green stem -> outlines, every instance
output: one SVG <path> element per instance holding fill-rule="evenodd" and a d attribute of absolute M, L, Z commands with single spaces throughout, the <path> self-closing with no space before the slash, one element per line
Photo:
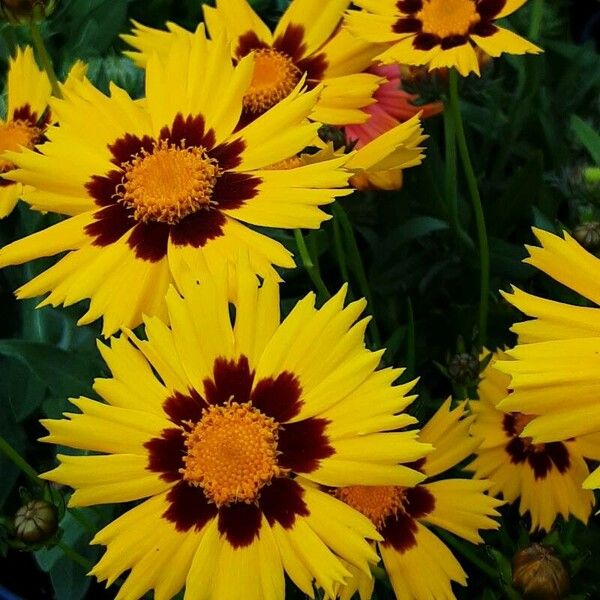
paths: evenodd
<path fill-rule="evenodd" d="M 544 0 L 533 0 L 531 11 L 531 18 L 528 36 L 528 39 L 536 43 L 540 38 L 542 26 L 542 21 L 544 13 Z"/>
<path fill-rule="evenodd" d="M 367 300 L 373 318 L 370 323 L 371 332 L 374 344 L 377 348 L 381 348 L 381 338 L 377 324 L 374 315 L 374 303 L 363 262 L 354 232 L 352 224 L 345 211 L 339 203 L 335 202 L 332 206 L 332 211 L 334 218 L 338 220 L 345 237 L 348 251 L 348 256 L 350 267 L 359 285 L 361 293 Z"/>
<path fill-rule="evenodd" d="M 319 267 L 315 263 L 312 258 L 300 229 L 295 229 L 294 233 L 295 239 L 302 262 L 321 299 L 329 299 L 331 296 L 321 276 Z"/>
<path fill-rule="evenodd" d="M 460 236 L 460 224 L 458 212 L 457 171 L 456 165 L 457 161 L 456 152 L 456 134 L 454 125 L 454 121 L 448 106 L 446 106 L 444 112 L 445 165 L 445 195 L 447 204 L 449 208 L 449 212 L 451 227 L 457 240 Z"/>
<path fill-rule="evenodd" d="M 479 318 L 479 347 L 483 348 L 486 342 L 488 314 L 489 310 L 490 266 L 489 246 L 483 209 L 476 178 L 470 156 L 460 109 L 460 103 L 458 91 L 458 72 L 451 68 L 449 78 L 450 106 L 456 132 L 458 147 L 475 217 L 478 237 L 480 266 L 480 295 Z"/>
<path fill-rule="evenodd" d="M 75 550 L 68 545 L 61 539 L 57 544 L 57 545 L 63 552 L 71 560 L 85 569 L 86 573 L 90 571 L 93 567 L 93 563 L 80 554 Z"/>
<path fill-rule="evenodd" d="M 461 226 L 458 207 L 457 172 L 456 137 L 456 132 L 454 120 L 448 102 L 444 111 L 445 165 L 445 197 L 449 212 L 450 224 L 456 240 L 460 241 L 471 250 L 475 249 L 472 241 Z"/>
<path fill-rule="evenodd" d="M 440 529 L 436 529 L 436 533 L 445 543 L 453 548 L 481 572 L 497 583 L 499 583 L 499 573 L 494 567 L 478 556 L 477 554 L 469 544 Z"/>
<path fill-rule="evenodd" d="M 0 435 L 0 452 L 3 454 L 21 470 L 31 481 L 37 485 L 40 485 L 40 481 L 37 473 L 17 451 Z"/>
<path fill-rule="evenodd" d="M 340 227 L 339 219 L 333 219 L 334 245 L 335 252 L 340 271 L 343 281 L 348 282 L 349 280 L 349 273 L 345 254 L 343 244 L 342 233 Z"/>
<path fill-rule="evenodd" d="M 51 85 L 53 95 L 58 98 L 62 98 L 62 95 L 59 84 L 53 65 L 52 60 L 47 51 L 38 25 L 36 21 L 32 19 L 29 23 L 30 31 L 33 45 L 36 51 L 37 56 L 41 63 L 41 64 L 47 75 Z"/>

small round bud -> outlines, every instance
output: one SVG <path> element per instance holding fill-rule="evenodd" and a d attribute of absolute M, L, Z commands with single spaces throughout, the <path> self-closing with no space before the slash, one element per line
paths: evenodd
<path fill-rule="evenodd" d="M 569 574 L 562 560 L 556 556 L 552 547 L 536 543 L 517 552 L 513 559 L 513 584 L 523 595 L 526 600 L 561 600 L 569 589 Z"/>
<path fill-rule="evenodd" d="M 459 385 L 466 385 L 476 383 L 479 377 L 480 371 L 479 361 L 476 356 L 466 353 L 458 353 L 449 360 L 447 368 L 448 374 L 455 383 Z"/>
<path fill-rule="evenodd" d="M 57 529 L 57 512 L 54 506 L 43 500 L 32 500 L 20 508 L 15 515 L 14 520 L 15 535 L 18 539 L 27 544 L 34 544 L 46 541 L 54 535 Z"/>
<path fill-rule="evenodd" d="M 575 238 L 579 243 L 583 247 L 590 252 L 594 252 L 600 249 L 600 222 L 588 222 L 580 224 L 576 227 L 573 233 Z"/>

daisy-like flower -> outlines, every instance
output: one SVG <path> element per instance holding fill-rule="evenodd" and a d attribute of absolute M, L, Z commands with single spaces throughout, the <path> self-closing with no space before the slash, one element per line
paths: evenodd
<path fill-rule="evenodd" d="M 377 544 L 397 599 L 405 600 L 453 599 L 452 581 L 466 586 L 466 575 L 459 563 L 447 547 L 426 525 L 440 527 L 474 543 L 482 542 L 479 529 L 497 529 L 498 523 L 491 517 L 498 516 L 497 507 L 503 503 L 485 494 L 490 482 L 476 480 L 451 478 L 418 485 L 414 487 L 361 485 L 342 488 L 331 493 L 368 517 L 384 539 Z M 465 403 L 450 411 L 450 400 L 447 400 L 424 427 L 419 436 L 420 441 L 431 443 L 436 450 L 414 465 L 429 477 L 438 476 L 471 455 L 478 442 L 469 436 L 468 432 L 472 417 L 465 417 Z M 373 582 L 352 566 L 348 566 L 354 577 L 345 588 L 336 590 L 341 600 L 350 600 L 357 590 L 362 600 L 370 600 L 373 590 Z"/>
<path fill-rule="evenodd" d="M 437 102 L 417 106 L 413 103 L 418 100 L 419 96 L 402 89 L 401 68 L 398 64 L 370 66 L 367 71 L 383 78 L 373 97 L 375 102 L 361 109 L 370 116 L 367 122 L 360 124 L 349 124 L 344 127 L 344 133 L 348 144 L 358 150 L 364 147 L 385 133 L 395 128 L 400 124 L 410 120 L 419 115 L 426 118 L 439 114 L 443 109 L 443 103 Z M 352 186 L 362 189 L 374 188 L 388 190 L 400 189 L 403 180 L 401 167 L 382 171 L 365 171 L 354 176 L 351 180 Z"/>
<path fill-rule="evenodd" d="M 32 148 L 43 139 L 44 133 L 51 120 L 48 104 L 51 94 L 51 85 L 44 71 L 38 68 L 31 46 L 17 49 L 16 56 L 9 61 L 7 81 L 7 111 L 6 118 L 0 121 L 0 173 L 2 174 L 14 168 L 13 163 L 3 155 L 7 151 L 20 152 L 24 148 Z M 5 217 L 12 212 L 23 192 L 23 185 L 0 176 L 0 218 Z"/>
<path fill-rule="evenodd" d="M 455 67 L 464 77 L 471 72 L 480 73 L 475 47 L 479 47 L 490 56 L 497 57 L 503 53 L 520 54 L 541 52 L 540 48 L 512 32 L 497 25 L 495 21 L 511 14 L 521 7 L 527 0 L 355 0 L 354 3 L 365 11 L 350 11 L 347 17 L 347 25 L 352 33 L 367 41 L 392 43 L 391 47 L 376 58 L 384 63 L 395 62 L 414 65 L 427 65 L 429 69 Z"/>
<path fill-rule="evenodd" d="M 505 296 L 507 300 L 533 320 L 515 324 L 512 329 L 519 337 L 519 344 L 508 353 L 513 360 L 497 362 L 497 367 L 512 376 L 509 386 L 513 392 L 498 405 L 499 409 L 532 415 L 520 434 L 535 444 L 559 442 L 576 438 L 581 445 L 584 438 L 588 441 L 583 455 L 596 460 L 600 459 L 600 447 L 590 442 L 590 434 L 600 434 L 600 420 L 598 355 L 600 346 L 600 260 L 584 249 L 565 231 L 564 238 L 538 229 L 533 230 L 542 247 L 528 247 L 530 257 L 525 260 L 551 277 L 586 298 L 593 306 L 576 306 L 535 296 L 515 288 L 512 293 Z M 584 488 L 600 488 L 600 469 L 596 469 L 584 482 Z"/>
<path fill-rule="evenodd" d="M 170 599 L 185 584 L 185 599 L 203 600 L 241 597 L 247 600 L 283 600 L 284 572 L 306 593 L 313 597 L 313 580 L 330 593 L 350 575 L 340 558 L 367 574 L 376 555 L 364 538 L 378 539 L 378 534 L 366 517 L 302 480 L 327 486 L 365 484 L 413 486 L 424 476 L 410 466 L 432 448 L 417 439 L 418 431 L 397 431 L 417 421 L 402 412 L 415 397 L 406 396 L 413 384 L 391 386 L 400 370 L 377 369 L 382 353 L 366 350 L 363 339 L 368 319 L 356 320 L 367 304 L 361 300 L 344 307 L 345 288 L 319 309 L 314 308 L 314 294 L 307 295 L 280 323 L 278 284 L 267 279 L 259 289 L 256 276 L 246 267 L 239 266 L 234 318 L 228 302 L 228 273 L 217 273 L 198 284 L 195 273 L 181 283 L 183 297 L 172 287 L 167 296 L 170 326 L 155 318 L 145 319 L 146 341 L 133 336 L 113 338 L 110 347 L 99 345 L 113 378 L 95 380 L 95 389 L 105 402 L 82 398 L 71 400 L 81 413 L 66 413 L 67 419 L 43 421 L 50 434 L 43 441 L 99 453 L 91 456 L 59 456 L 61 465 L 42 477 L 76 488 L 69 505 L 79 506 L 147 499 L 101 530 L 92 541 L 108 548 L 91 573 L 110 584 L 125 571 L 131 569 L 116 598 L 136 599 L 152 588 L 156 600 Z"/>
<path fill-rule="evenodd" d="M 201 27 L 191 39 L 173 45 L 164 64 L 156 56 L 147 67 L 145 102 L 134 102 L 125 91 L 112 84 L 109 98 L 84 81 L 52 104 L 62 126 L 47 130 L 49 142 L 37 147 L 38 152 L 9 153 L 8 159 L 19 168 L 4 176 L 37 189 L 23 196 L 35 209 L 70 215 L 67 220 L 0 249 L 0 267 L 68 251 L 55 265 L 19 289 L 17 295 L 22 299 L 51 292 L 41 304 L 68 305 L 90 297 L 90 308 L 78 323 L 85 324 L 104 316 L 103 333 L 107 336 L 124 326 L 137 327 L 143 314 L 165 315 L 164 295 L 176 271 L 186 264 L 193 266 L 203 257 L 213 269 L 225 261 L 235 264 L 240 249 L 249 252 L 251 266 L 263 277 L 279 278 L 273 266 L 294 267 L 292 255 L 278 242 L 245 226 L 317 228 L 328 216 L 318 207 L 352 191 L 346 187 L 349 174 L 342 167 L 347 158 L 339 157 L 302 168 L 283 170 L 265 167 L 294 156 L 314 140 L 318 126 L 305 120 L 315 105 L 319 90 L 301 94 L 302 81 L 286 99 L 244 128 L 235 132 L 242 110 L 243 98 L 252 78 L 254 66 L 252 55 L 232 65 L 225 39 L 208 42 Z"/>
<path fill-rule="evenodd" d="M 596 446 L 595 455 L 600 448 L 600 436 L 579 438 L 573 438 L 567 441 L 535 444 L 528 438 L 519 437 L 523 430 L 534 417 L 518 412 L 502 413 L 496 405 L 507 396 L 510 377 L 496 369 L 495 360 L 510 360 L 506 353 L 500 352 L 495 355 L 484 371 L 479 388 L 479 401 L 470 401 L 470 407 L 475 416 L 470 433 L 482 442 L 476 452 L 476 457 L 467 469 L 474 471 L 474 477 L 489 479 L 492 483 L 489 492 L 494 495 L 502 495 L 505 500 L 512 503 L 519 499 L 519 511 L 523 515 L 529 511 L 531 519 L 531 530 L 543 529 L 549 531 L 559 514 L 568 519 L 571 514 L 586 523 L 590 515 L 594 501 L 593 493 L 582 489 L 582 483 L 590 473 L 584 458 L 586 452 Z"/>
<path fill-rule="evenodd" d="M 251 83 L 244 96 L 242 122 L 248 123 L 290 95 L 303 77 L 309 89 L 321 83 L 325 86 L 310 117 L 322 123 L 337 125 L 365 122 L 369 116 L 360 109 L 373 102 L 372 95 L 378 87 L 381 77 L 363 71 L 368 67 L 373 57 L 381 51 L 381 46 L 361 41 L 340 28 L 344 12 L 350 4 L 350 0 L 328 0 L 325 4 L 320 0 L 293 0 L 272 33 L 246 0 L 216 0 L 216 7 L 203 6 L 207 28 L 213 38 L 223 35 L 229 38 L 234 59 L 239 60 L 251 54 L 255 57 L 255 67 Z M 153 53 L 164 55 L 175 39 L 189 37 L 190 33 L 173 24 L 168 24 L 169 32 L 156 30 L 136 23 L 133 33 L 121 37 L 140 52 L 128 53 L 138 65 L 144 66 Z"/>

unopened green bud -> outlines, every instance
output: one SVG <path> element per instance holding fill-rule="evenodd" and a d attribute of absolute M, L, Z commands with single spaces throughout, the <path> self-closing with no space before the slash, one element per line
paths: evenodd
<path fill-rule="evenodd" d="M 37 544 L 48 540 L 53 537 L 56 532 L 58 523 L 56 508 L 51 504 L 43 500 L 32 500 L 20 508 L 15 515 L 14 519 L 15 537 L 26 544 Z"/>
<path fill-rule="evenodd" d="M 480 374 L 480 365 L 477 357 L 471 354 L 463 352 L 455 355 L 448 361 L 447 370 L 448 374 L 454 383 L 461 386 L 472 384 L 477 382 Z"/>
<path fill-rule="evenodd" d="M 567 570 L 561 559 L 556 556 L 552 547 L 536 543 L 517 552 L 513 559 L 513 584 L 523 595 L 526 600 L 559 600 L 564 597 L 569 588 L 570 578 Z"/>

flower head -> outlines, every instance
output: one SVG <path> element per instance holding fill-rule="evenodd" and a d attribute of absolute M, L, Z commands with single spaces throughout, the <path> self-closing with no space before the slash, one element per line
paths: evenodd
<path fill-rule="evenodd" d="M 51 292 L 42 304 L 72 304 L 88 297 L 92 302 L 80 325 L 104 317 L 103 334 L 108 335 L 123 327 L 139 325 L 142 314 L 163 315 L 165 311 L 164 293 L 179 270 L 205 259 L 213 270 L 223 263 L 235 264 L 240 249 L 249 252 L 251 267 L 263 277 L 279 279 L 273 266 L 294 267 L 292 255 L 279 243 L 245 226 L 317 228 L 328 216 L 318 207 L 352 191 L 345 189 L 349 175 L 343 168 L 345 156 L 296 169 L 265 169 L 272 164 L 294 156 L 314 140 L 318 126 L 305 121 L 316 102 L 319 90 L 301 93 L 302 81 L 284 100 L 243 129 L 238 129 L 244 94 L 252 78 L 254 57 L 248 56 L 233 66 L 225 39 L 210 43 L 201 26 L 192 38 L 172 45 L 168 61 L 151 60 L 146 73 L 146 97 L 143 104 L 132 100 L 125 91 L 112 84 L 110 97 L 105 96 L 85 80 L 51 104 L 62 125 L 47 132 L 49 142 L 37 147 L 38 152 L 8 153 L 7 158 L 19 168 L 4 177 L 38 188 L 23 196 L 35 209 L 69 215 L 65 221 L 0 249 L 0 265 L 19 264 L 41 256 L 49 256 L 68 251 L 54 266 L 19 289 L 18 296 L 24 298 Z"/>
<path fill-rule="evenodd" d="M 567 441 L 576 437 L 579 445 L 585 443 L 584 456 L 600 460 L 600 446 L 594 442 L 600 432 L 600 406 L 597 401 L 600 384 L 598 369 L 598 353 L 600 349 L 600 272 L 600 259 L 585 250 L 565 231 L 563 238 L 542 230 L 533 229 L 542 247 L 528 247 L 530 256 L 526 261 L 588 300 L 592 306 L 576 306 L 535 296 L 515 288 L 512 293 L 505 296 L 507 300 L 532 319 L 515 325 L 511 328 L 519 337 L 519 345 L 507 352 L 513 360 L 499 361 L 497 367 L 511 376 L 509 387 L 513 392 L 497 406 L 502 411 L 533 415 L 520 434 L 536 444 Z M 600 468 L 584 481 L 585 488 L 600 488 Z"/>
<path fill-rule="evenodd" d="M 479 401 L 471 401 L 470 406 L 475 418 L 470 431 L 481 443 L 476 452 L 476 457 L 469 466 L 476 478 L 484 478 L 491 481 L 490 493 L 503 496 L 509 503 L 519 500 L 519 511 L 523 516 L 529 511 L 532 530 L 541 529 L 549 531 L 559 514 L 567 520 L 570 514 L 587 523 L 594 501 L 593 493 L 581 489 L 582 482 L 590 474 L 584 458 L 591 439 L 572 439 L 567 441 L 537 444 L 527 437 L 520 437 L 523 430 L 534 417 L 520 412 L 501 412 L 496 405 L 507 396 L 510 377 L 495 368 L 496 360 L 509 360 L 509 356 L 501 352 L 495 355 L 484 371 L 479 388 Z"/>
<path fill-rule="evenodd" d="M 452 597 L 451 582 L 466 585 L 466 574 L 448 548 L 426 525 L 431 525 L 445 529 L 474 543 L 482 542 L 478 529 L 494 529 L 499 526 L 492 517 L 499 515 L 495 509 L 502 503 L 484 493 L 489 486 L 489 482 L 464 479 L 440 479 L 409 488 L 398 486 L 351 486 L 336 490 L 332 493 L 369 518 L 383 538 L 377 545 L 397 597 L 418 600 Z M 434 477 L 453 467 L 470 455 L 477 445 L 477 441 L 469 437 L 468 432 L 472 417 L 464 417 L 465 407 L 464 403 L 451 411 L 449 399 L 440 408 L 419 434 L 419 440 L 433 444 L 435 450 L 414 465 L 429 477 Z M 337 592 L 343 600 L 350 600 L 358 589 L 362 600 L 371 598 L 374 584 L 357 570 L 351 567 L 354 578 Z"/>
<path fill-rule="evenodd" d="M 278 285 L 267 279 L 259 289 L 257 279 L 247 266 L 237 268 L 235 312 L 228 305 L 228 275 L 225 270 L 199 282 L 190 271 L 181 286 L 183 297 L 172 287 L 167 295 L 169 326 L 157 318 L 146 318 L 146 341 L 133 336 L 113 338 L 110 347 L 99 345 L 113 378 L 95 380 L 95 389 L 104 402 L 80 398 L 71 401 L 82 412 L 66 414 L 67 419 L 43 421 L 50 434 L 43 441 L 100 453 L 88 456 L 60 455 L 61 465 L 42 477 L 74 487 L 71 506 L 130 501 L 149 498 L 100 531 L 92 542 L 108 546 L 92 573 L 110 583 L 131 568 L 117 598 L 138 598 L 151 588 L 158 599 L 170 598 L 185 584 L 187 599 L 235 597 L 243 589 L 245 599 L 284 598 L 284 570 L 303 591 L 312 595 L 312 581 L 331 592 L 350 575 L 339 558 L 367 574 L 376 556 L 364 538 L 380 537 L 365 517 L 316 487 L 364 484 L 411 487 L 425 477 L 411 466 L 431 449 L 417 439 L 417 431 L 399 431 L 417 420 L 402 412 L 414 398 L 406 395 L 414 383 L 391 386 L 401 370 L 377 369 L 382 353 L 367 350 L 362 339 L 368 319 L 356 322 L 366 303 L 361 300 L 344 307 L 345 288 L 319 309 L 314 308 L 314 295 L 307 295 L 280 323 Z"/>
<path fill-rule="evenodd" d="M 15 165 L 3 154 L 8 151 L 20 152 L 25 148 L 31 149 L 42 140 L 45 131 L 50 122 L 50 114 L 48 103 L 51 96 L 51 85 L 44 71 L 37 66 L 31 46 L 17 49 L 16 56 L 9 61 L 7 84 L 7 113 L 5 119 L 0 121 L 0 174 L 10 171 Z M 11 213 L 23 191 L 23 185 L 0 176 L 0 219 Z"/>
<path fill-rule="evenodd" d="M 526 0 L 357 0 L 354 3 L 365 11 L 351 11 L 346 18 L 350 31 L 360 38 L 373 43 L 382 42 L 393 44 L 376 58 L 385 63 L 395 62 L 403 64 L 426 65 L 431 69 L 454 66 L 464 77 L 471 72 L 479 73 L 479 62 L 474 47 L 478 47 L 491 56 L 497 57 L 506 52 L 512 54 L 539 53 L 541 49 L 510 31 L 496 25 L 495 21 L 511 14 L 524 4 Z"/>
<path fill-rule="evenodd" d="M 215 7 L 203 6 L 208 31 L 215 40 L 224 35 L 230 40 L 233 57 L 237 61 L 249 55 L 254 55 L 254 70 L 250 84 L 244 93 L 242 123 L 250 122 L 290 95 L 303 77 L 309 89 L 323 83 L 323 91 L 309 118 L 328 124 L 339 125 L 365 122 L 369 117 L 360 109 L 372 103 L 372 95 L 378 88 L 381 77 L 364 71 L 381 49 L 379 45 L 361 41 L 340 28 L 344 12 L 350 4 L 350 0 L 329 0 L 324 7 L 320 0 L 293 0 L 273 31 L 257 15 L 247 0 L 217 0 Z M 192 34 L 173 24 L 168 24 L 169 32 L 156 30 L 136 23 L 132 34 L 121 37 L 138 51 L 128 53 L 136 63 L 144 66 L 153 53 L 165 54 L 175 39 L 188 37 Z"/>

